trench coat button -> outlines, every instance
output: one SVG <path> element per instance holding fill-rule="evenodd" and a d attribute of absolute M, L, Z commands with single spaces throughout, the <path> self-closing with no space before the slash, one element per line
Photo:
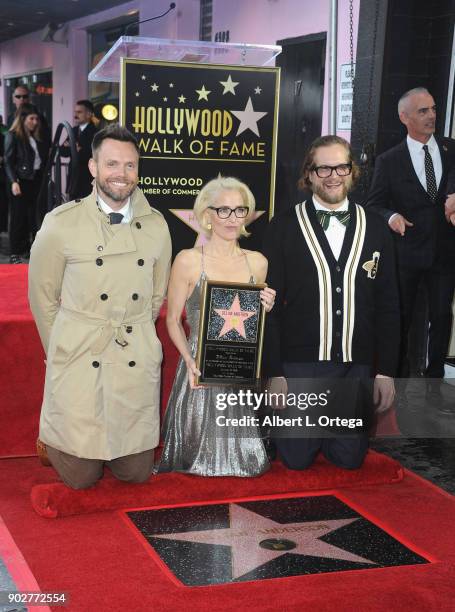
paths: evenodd
<path fill-rule="evenodd" d="M 337 331 L 336 330 L 336 334 L 335 334 L 338 339 L 341 335 L 341 332 Z"/>
<path fill-rule="evenodd" d="M 132 326 L 126 326 L 125 330 L 126 330 L 127 333 L 131 333 L 132 331 Z"/>
<path fill-rule="evenodd" d="M 134 361 L 130 361 L 128 365 L 131 367 L 134 367 L 136 364 L 136 362 Z"/>
<path fill-rule="evenodd" d="M 98 368 L 100 365 L 101 364 L 97 361 L 94 361 L 93 360 L 92 365 L 94 368 Z"/>
<path fill-rule="evenodd" d="M 342 290 L 341 287 L 336 287 L 336 291 L 337 293 L 341 293 Z"/>
<path fill-rule="evenodd" d="M 337 265 L 336 267 L 336 271 L 339 272 L 341 271 L 341 267 Z"/>
<path fill-rule="evenodd" d="M 141 229 L 141 224 L 139 222 L 135 222 L 137 223 L 135 224 L 137 228 L 137 229 Z"/>
<path fill-rule="evenodd" d="M 100 299 L 104 301 L 108 299 L 108 295 L 106 293 L 102 293 L 104 294 L 101 294 Z"/>
<path fill-rule="evenodd" d="M 143 266 L 144 265 L 144 261 L 143 259 L 139 259 L 137 262 L 139 266 Z"/>
<path fill-rule="evenodd" d="M 102 266 L 103 264 L 104 263 L 102 258 L 97 258 L 96 261 L 96 265 L 98 266 Z"/>
<path fill-rule="evenodd" d="M 341 315 L 341 310 L 337 309 L 339 310 L 336 310 L 336 315 L 339 316 Z"/>
<path fill-rule="evenodd" d="M 136 301 L 137 299 L 138 301 L 138 297 L 139 297 L 137 293 L 133 293 L 132 295 L 132 299 Z"/>
<path fill-rule="evenodd" d="M 97 249 L 99 252 L 103 251 L 103 247 L 102 245 L 98 245 L 97 248 Z"/>

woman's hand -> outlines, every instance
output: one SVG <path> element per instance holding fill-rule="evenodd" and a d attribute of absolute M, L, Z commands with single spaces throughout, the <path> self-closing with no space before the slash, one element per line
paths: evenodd
<path fill-rule="evenodd" d="M 18 182 L 13 182 L 11 186 L 11 190 L 13 195 L 15 196 L 19 196 L 22 195 L 20 186 Z"/>
<path fill-rule="evenodd" d="M 186 364 L 187 368 L 189 385 L 191 389 L 196 389 L 203 387 L 195 384 L 195 377 L 201 375 L 201 373 L 198 369 L 194 360 L 195 359 L 189 358 L 191 359 L 186 360 Z"/>
<path fill-rule="evenodd" d="M 261 298 L 261 302 L 267 312 L 271 311 L 274 305 L 275 301 L 276 291 L 268 287 L 261 290 L 260 294 Z"/>

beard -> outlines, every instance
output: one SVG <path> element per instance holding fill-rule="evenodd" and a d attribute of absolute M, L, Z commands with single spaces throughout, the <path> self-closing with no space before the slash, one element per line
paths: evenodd
<path fill-rule="evenodd" d="M 350 190 L 352 184 L 352 180 L 342 183 L 337 193 L 332 193 L 325 188 L 324 185 L 316 184 L 313 183 L 311 187 L 314 194 L 318 196 L 325 203 L 334 205 L 343 202 L 347 196 Z"/>
<path fill-rule="evenodd" d="M 102 181 L 97 179 L 96 182 L 97 191 L 108 196 L 112 201 L 118 202 L 122 202 L 127 200 L 132 194 L 136 188 L 136 182 L 130 183 L 121 188 L 116 186 L 110 185 L 109 181 Z"/>

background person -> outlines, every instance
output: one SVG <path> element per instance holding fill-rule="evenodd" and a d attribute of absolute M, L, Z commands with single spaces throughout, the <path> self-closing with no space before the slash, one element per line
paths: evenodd
<path fill-rule="evenodd" d="M 28 257 L 31 243 L 34 238 L 36 231 L 37 202 L 43 176 L 43 172 L 49 152 L 50 144 L 42 130 L 37 108 L 29 104 L 22 104 L 19 109 L 16 117 L 10 129 L 5 138 L 4 162 L 6 175 L 9 183 L 10 216 L 9 229 L 10 253 L 10 263 L 17 264 L 22 262 L 22 256 Z"/>
<path fill-rule="evenodd" d="M 399 308 L 392 240 L 380 218 L 348 200 L 348 195 L 359 172 L 353 160 L 349 143 L 338 136 L 323 136 L 313 142 L 304 160 L 300 187 L 313 191 L 312 198 L 291 208 L 271 221 L 265 234 L 264 251 L 269 263 L 267 282 L 277 288 L 276 306 L 267 318 L 264 354 L 264 373 L 270 377 L 269 388 L 270 392 L 287 393 L 289 378 L 302 387 L 298 391 L 310 391 L 300 379 L 345 379 L 367 381 L 374 375 L 374 397 L 378 411 L 388 410 L 393 399 L 399 340 Z M 309 467 L 320 450 L 329 461 L 340 467 L 352 470 L 361 466 L 368 449 L 368 433 L 362 429 L 347 437 L 328 437 L 310 437 L 295 431 L 274 439 L 280 455 L 287 468 L 300 470 Z M 357 406 L 348 406 L 352 416 L 367 418 L 366 405 L 361 405 L 362 414 L 353 413 Z M 341 416 L 327 412 L 321 407 L 318 416 Z"/>
<path fill-rule="evenodd" d="M 95 181 L 95 189 L 90 197 L 61 205 L 47 214 L 32 249 L 29 270 L 29 300 L 47 358 L 45 389 L 40 422 L 40 439 L 46 446 L 49 460 L 67 485 L 76 489 L 89 487 L 102 477 L 105 463 L 117 478 L 131 482 L 145 482 L 153 469 L 155 448 L 159 440 L 160 381 L 162 350 L 154 325 L 166 292 L 171 256 L 171 243 L 167 225 L 161 213 L 151 208 L 138 186 L 139 147 L 133 135 L 123 127 L 112 125 L 95 135 L 90 169 Z"/>
<path fill-rule="evenodd" d="M 220 177 L 206 184 L 197 197 L 194 207 L 196 218 L 209 240 L 205 246 L 181 251 L 177 256 L 172 267 L 168 296 L 167 326 L 171 338 L 181 355 L 166 411 L 163 429 L 164 446 L 158 472 L 176 471 L 207 476 L 256 476 L 267 470 L 269 465 L 258 427 L 251 425 L 247 427 L 224 426 L 222 432 L 216 422 L 217 415 L 240 418 L 243 414 L 254 415 L 253 411 L 239 406 L 229 406 L 222 414 L 216 407 L 216 394 L 239 390 L 226 386 L 194 387 L 195 374 L 200 374 L 195 363 L 199 323 L 201 291 L 204 280 L 263 283 L 267 270 L 267 261 L 260 253 L 241 249 L 238 243 L 239 235 L 247 235 L 245 227 L 252 219 L 255 208 L 254 196 L 246 185 L 234 178 Z M 268 312 L 273 306 L 275 291 L 267 287 L 261 291 L 261 301 Z M 185 307 L 191 331 L 188 341 L 180 318 Z"/>
<path fill-rule="evenodd" d="M 75 104 L 74 114 L 75 124 L 73 128 L 76 144 L 78 164 L 77 179 L 74 191 L 74 198 L 83 198 L 89 195 L 92 190 L 92 184 L 93 178 L 89 170 L 88 164 L 91 157 L 91 148 L 93 139 L 97 129 L 92 121 L 94 114 L 94 106 L 90 100 L 80 100 Z M 62 157 L 69 156 L 69 147 L 62 147 Z M 71 182 L 71 175 L 69 175 L 68 182 Z"/>
<path fill-rule="evenodd" d="M 455 143 L 452 139 L 435 137 L 436 106 L 433 98 L 425 88 L 415 88 L 403 94 L 398 104 L 399 120 L 406 126 L 408 134 L 405 140 L 377 158 L 372 183 L 365 208 L 378 211 L 387 222 L 394 237 L 396 246 L 402 318 L 402 342 L 399 375 L 404 378 L 409 376 L 408 334 L 416 301 L 418 286 L 423 282 L 427 290 L 429 313 L 428 352 L 428 364 L 425 374 L 429 379 L 427 386 L 427 399 L 440 411 L 447 414 L 454 414 L 454 407 L 444 403 L 440 386 L 449 343 L 452 324 L 452 306 L 455 284 L 455 227 L 445 219 L 445 204 L 449 172 L 455 167 Z"/>

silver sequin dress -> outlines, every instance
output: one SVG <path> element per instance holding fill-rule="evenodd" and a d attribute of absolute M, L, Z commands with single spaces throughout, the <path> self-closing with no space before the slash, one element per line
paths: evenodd
<path fill-rule="evenodd" d="M 247 477 L 260 475 L 269 469 L 268 458 L 258 429 L 254 424 L 248 427 L 219 427 L 216 423 L 216 416 L 223 415 L 229 417 L 238 418 L 244 415 L 257 416 L 257 412 L 247 407 L 234 406 L 221 411 L 216 408 L 216 394 L 235 392 L 239 390 L 225 386 L 204 388 L 191 390 L 188 383 L 188 376 L 185 362 L 180 358 L 168 403 L 162 431 L 164 446 L 160 462 L 156 469 L 158 473 L 175 471 L 206 476 L 232 476 Z M 196 357 L 200 309 L 200 299 L 202 282 L 206 277 L 203 270 L 200 278 L 186 304 L 187 320 L 190 328 L 189 345 L 192 356 Z"/>

